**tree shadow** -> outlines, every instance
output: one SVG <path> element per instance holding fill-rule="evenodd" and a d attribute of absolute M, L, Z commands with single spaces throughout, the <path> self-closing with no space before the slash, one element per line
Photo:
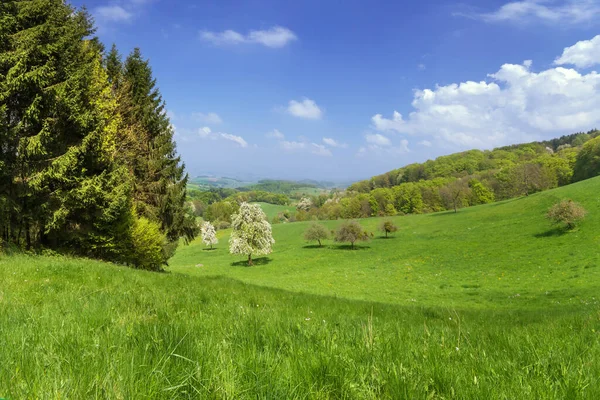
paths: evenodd
<path fill-rule="evenodd" d="M 315 244 L 313 245 L 306 245 L 302 247 L 305 249 L 323 249 L 327 247 L 325 245 L 321 246 L 317 245 L 319 244 Z"/>
<path fill-rule="evenodd" d="M 456 215 L 460 213 L 460 208 L 457 213 L 454 210 L 450 210 L 442 211 L 434 213 L 428 214 L 431 217 L 437 217 L 449 215 Z"/>
<path fill-rule="evenodd" d="M 333 249 L 340 250 L 350 251 L 357 250 L 367 250 L 371 248 L 370 246 L 366 246 L 354 245 L 354 248 L 352 248 L 352 246 L 348 244 L 349 245 L 342 245 L 332 246 Z"/>
<path fill-rule="evenodd" d="M 388 240 L 395 239 L 395 237 L 393 236 L 379 236 L 378 239 Z"/>
<path fill-rule="evenodd" d="M 563 227 L 554 227 L 544 232 L 535 234 L 534 237 L 539 238 L 543 238 L 561 236 L 567 234 L 569 231 Z"/>
<path fill-rule="evenodd" d="M 218 249 L 216 248 L 206 248 L 202 249 L 202 251 L 214 251 Z"/>
<path fill-rule="evenodd" d="M 258 266 L 270 264 L 269 263 L 273 260 L 269 257 L 262 257 L 254 259 L 253 260 L 253 266 Z M 240 261 L 231 263 L 231 266 L 248 267 L 249 267 L 247 260 L 242 260 L 244 261 Z"/>

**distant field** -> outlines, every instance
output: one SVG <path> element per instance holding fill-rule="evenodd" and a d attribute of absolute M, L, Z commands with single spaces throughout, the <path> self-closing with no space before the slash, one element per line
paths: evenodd
<path fill-rule="evenodd" d="M 166 274 L 149 273 L 89 260 L 17 255 L 0 257 L 0 398 L 141 398 L 408 399 L 600 399 L 600 303 L 600 178 L 524 198 L 447 213 L 394 218 L 401 230 L 391 239 L 375 238 L 354 252 L 329 241 L 323 249 L 304 242 L 302 235 L 307 223 L 274 224 L 274 254 L 258 259 L 255 267 L 245 267 L 244 258 L 227 254 L 227 231 L 220 231 L 218 250 L 208 251 L 198 241 L 177 251 Z M 590 214 L 576 231 L 564 234 L 551 228 L 543 215 L 548 206 L 566 197 L 583 203 Z M 380 219 L 361 220 L 366 229 L 375 232 Z M 326 222 L 333 229 L 340 222 Z"/>
<path fill-rule="evenodd" d="M 254 203 L 260 205 L 262 209 L 265 213 L 270 221 L 274 217 L 278 215 L 278 213 L 283 212 L 287 210 L 291 213 L 295 213 L 297 209 L 293 206 L 289 206 L 275 205 L 267 203 Z"/>
<path fill-rule="evenodd" d="M 310 196 L 317 196 L 324 193 L 328 193 L 329 191 L 330 190 L 320 188 L 310 187 L 305 187 L 303 188 L 299 188 L 292 191 L 290 195 L 293 197 Z"/>

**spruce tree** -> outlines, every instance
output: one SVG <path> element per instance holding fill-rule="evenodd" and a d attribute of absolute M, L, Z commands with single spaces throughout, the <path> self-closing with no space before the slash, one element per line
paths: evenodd
<path fill-rule="evenodd" d="M 0 200 L 2 236 L 4 240 L 27 247 L 40 245 L 58 249 L 66 249 L 89 256 L 117 260 L 122 259 L 131 219 L 130 185 L 123 171 L 114 161 L 117 123 L 115 116 L 116 107 L 100 57 L 98 42 L 85 39 L 93 33 L 91 20 L 85 11 L 76 11 L 61 0 L 3 2 L 0 6 L 0 145 L 3 163 L 0 175 L 0 183 L 3 196 Z"/>
<path fill-rule="evenodd" d="M 139 49 L 135 49 L 127 58 L 124 64 L 122 73 L 123 79 L 119 96 L 122 107 L 124 131 L 129 133 L 123 136 L 124 147 L 129 151 L 126 161 L 134 178 L 134 198 L 136 210 L 140 216 L 159 223 L 162 233 L 166 236 L 168 243 L 164 248 L 165 262 L 174 252 L 181 237 L 191 241 L 197 234 L 198 228 L 193 214 L 186 204 L 186 188 L 188 178 L 184 171 L 184 166 L 177 154 L 173 136 L 173 128 L 166 114 L 165 104 L 156 85 L 149 62 L 143 58 Z M 112 58 L 117 54 L 111 50 Z"/>

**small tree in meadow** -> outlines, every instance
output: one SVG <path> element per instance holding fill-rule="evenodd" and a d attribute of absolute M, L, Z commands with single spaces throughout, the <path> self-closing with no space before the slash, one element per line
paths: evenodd
<path fill-rule="evenodd" d="M 570 200 L 563 200 L 551 207 L 548 211 L 546 217 L 556 224 L 563 224 L 566 229 L 570 230 L 574 228 L 578 222 L 586 216 L 587 212 L 580 204 Z"/>
<path fill-rule="evenodd" d="M 388 238 L 388 234 L 396 232 L 399 228 L 390 220 L 385 220 L 381 223 L 380 227 L 380 231 L 385 233 L 385 237 Z"/>
<path fill-rule="evenodd" d="M 214 245 L 218 244 L 218 240 L 216 236 L 216 232 L 215 227 L 209 222 L 207 221 L 202 224 L 201 231 L 201 235 L 203 243 L 213 249 L 213 245 Z"/>
<path fill-rule="evenodd" d="M 248 256 L 248 265 L 253 266 L 252 255 L 263 255 L 271 253 L 272 246 L 275 242 L 272 236 L 271 224 L 267 220 L 267 218 L 260 205 L 244 203 L 240 205 L 239 213 L 232 215 L 232 231 L 229 242 L 230 254 L 243 254 Z"/>
<path fill-rule="evenodd" d="M 303 197 L 298 203 L 297 205 L 297 209 L 300 210 L 308 211 L 313 207 L 313 203 L 311 199 L 307 197 Z"/>
<path fill-rule="evenodd" d="M 322 240 L 325 240 L 329 238 L 329 233 L 326 227 L 321 224 L 313 222 L 309 226 L 305 232 L 304 235 L 305 240 L 310 241 L 317 241 L 320 247 L 322 247 Z"/>
<path fill-rule="evenodd" d="M 356 221 L 350 221 L 342 223 L 336 232 L 334 241 L 339 242 L 351 242 L 351 248 L 354 249 L 355 248 L 354 244 L 358 241 L 369 241 L 369 236 L 367 232 L 365 232 L 361 225 Z"/>

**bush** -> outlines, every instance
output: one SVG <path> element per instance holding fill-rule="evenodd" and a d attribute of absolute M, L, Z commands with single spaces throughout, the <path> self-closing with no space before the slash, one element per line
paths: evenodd
<path fill-rule="evenodd" d="M 360 241 L 368 241 L 369 237 L 368 233 L 364 231 L 361 225 L 356 221 L 350 221 L 342 223 L 338 229 L 335 235 L 335 242 L 350 242 L 353 250 L 355 242 Z"/>
<path fill-rule="evenodd" d="M 215 227 L 219 230 L 228 229 L 231 227 L 231 223 L 227 221 L 218 221 L 215 223 Z"/>
<path fill-rule="evenodd" d="M 573 229 L 580 220 L 584 219 L 587 213 L 585 209 L 580 204 L 570 200 L 563 200 L 551 207 L 548 211 L 546 217 L 556 224 L 564 224 L 564 227 L 568 230 Z"/>
<path fill-rule="evenodd" d="M 160 226 L 156 223 L 142 217 L 134 221 L 131 233 L 131 240 L 132 244 L 131 251 L 131 263 L 137 268 L 148 270 L 158 271 L 162 269 L 162 265 L 166 263 L 166 260 L 163 248 L 166 243 L 166 238 L 160 231 Z"/>

